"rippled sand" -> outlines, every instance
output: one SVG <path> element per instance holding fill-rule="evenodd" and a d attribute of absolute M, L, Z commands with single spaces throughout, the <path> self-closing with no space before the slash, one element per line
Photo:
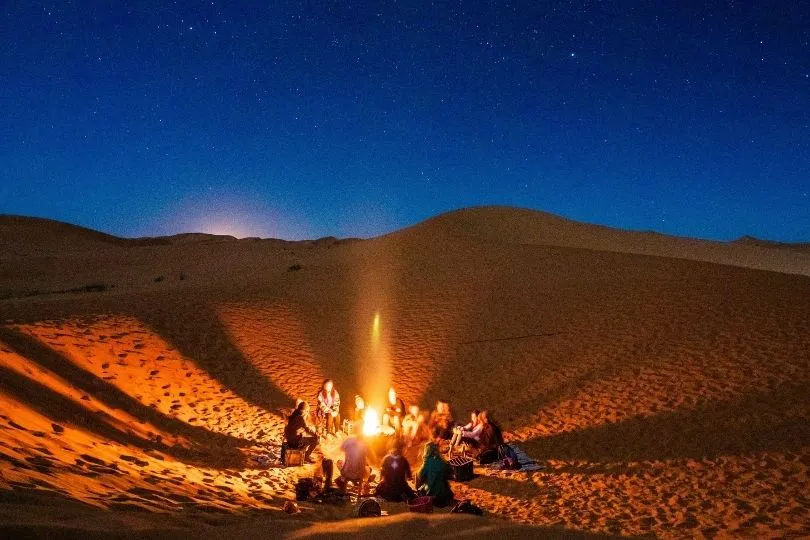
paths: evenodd
<path fill-rule="evenodd" d="M 254 535 L 298 537 L 337 534 L 366 537 L 465 534 L 480 536 L 536 537 L 546 534 L 655 535 L 665 537 L 810 535 L 810 258 L 804 246 L 776 246 L 751 241 L 719 244 L 608 230 L 523 211 L 480 209 L 447 215 L 373 241 L 288 242 L 199 237 L 126 241 L 48 222 L 0 219 L 0 436 L 0 521 L 6 532 L 99 535 L 125 530 L 174 536 Z M 352 506 L 302 505 L 302 513 L 290 517 L 280 511 L 298 477 L 312 470 L 260 466 L 253 457 L 278 451 L 284 414 L 298 396 L 312 400 L 324 377 L 333 377 L 347 405 L 356 391 L 379 403 L 392 382 L 405 400 L 429 408 L 437 398 L 449 399 L 458 417 L 475 407 L 491 409 L 509 437 L 546 467 L 532 473 L 479 470 L 477 479 L 453 488 L 488 512 L 485 519 L 438 514 L 428 518 L 404 514 L 404 505 L 386 505 L 389 519 L 352 521 Z"/>

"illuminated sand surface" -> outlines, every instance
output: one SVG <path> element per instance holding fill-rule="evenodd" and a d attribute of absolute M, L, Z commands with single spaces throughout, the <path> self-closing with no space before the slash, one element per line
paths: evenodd
<path fill-rule="evenodd" d="M 478 536 L 538 537 L 544 535 L 773 536 L 810 535 L 810 251 L 806 246 L 775 246 L 751 241 L 721 244 L 609 230 L 524 211 L 488 208 L 458 212 L 373 240 L 295 242 L 195 236 L 127 241 L 53 222 L 0 217 L 0 518 L 5 532 L 75 533 L 90 537 L 125 531 L 183 536 L 311 536 L 339 534 L 356 537 L 468 534 Z M 390 378 L 404 399 L 429 407 L 438 398 L 450 399 L 457 417 L 476 406 L 492 410 L 510 438 L 547 467 L 537 472 L 488 472 L 454 489 L 486 510 L 488 518 L 402 515 L 404 505 L 385 505 L 394 516 L 381 520 L 351 521 L 352 507 L 302 505 L 302 513 L 290 517 L 280 511 L 296 479 L 311 469 L 261 468 L 252 457 L 278 449 L 284 414 L 298 396 L 311 400 L 326 376 L 333 378 L 348 408 L 353 393 L 364 392 L 379 407 Z M 107 285 L 101 293 L 86 285 Z M 334 456 L 335 441 L 324 450 Z"/>

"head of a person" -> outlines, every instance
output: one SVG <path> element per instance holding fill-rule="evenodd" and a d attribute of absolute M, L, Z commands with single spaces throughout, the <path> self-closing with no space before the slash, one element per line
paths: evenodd
<path fill-rule="evenodd" d="M 478 418 L 481 423 L 485 424 L 489 423 L 489 415 L 488 411 L 484 410 L 479 413 Z"/>
<path fill-rule="evenodd" d="M 329 379 L 325 380 L 322 387 L 325 393 L 327 394 L 331 393 L 334 389 L 334 384 L 333 380 Z"/>
<path fill-rule="evenodd" d="M 404 441 L 400 438 L 396 438 L 392 444 L 391 449 L 391 453 L 394 455 L 402 455 L 403 451 L 404 451 L 405 445 Z"/>
<path fill-rule="evenodd" d="M 440 458 L 439 446 L 436 442 L 430 441 L 425 444 L 423 451 L 423 460 L 426 462 L 431 459 Z"/>
<path fill-rule="evenodd" d="M 358 409 L 364 409 L 365 407 L 365 402 L 363 398 L 363 397 L 358 394 L 354 396 L 355 407 Z"/>
<path fill-rule="evenodd" d="M 391 405 L 395 405 L 397 400 L 397 395 L 396 391 L 394 387 L 390 387 L 388 391 L 388 400 Z"/>
<path fill-rule="evenodd" d="M 296 408 L 301 414 L 305 414 L 308 410 L 309 406 L 307 402 L 303 400 L 300 400 Z"/>
<path fill-rule="evenodd" d="M 410 405 L 408 409 L 410 414 L 414 417 L 418 417 L 420 412 L 419 406 L 417 405 Z"/>
<path fill-rule="evenodd" d="M 470 416 L 471 422 L 474 424 L 478 423 L 481 413 L 482 412 L 477 409 L 475 409 L 471 412 Z"/>

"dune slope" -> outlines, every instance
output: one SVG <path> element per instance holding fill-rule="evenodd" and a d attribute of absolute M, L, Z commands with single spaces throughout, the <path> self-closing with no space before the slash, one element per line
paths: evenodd
<path fill-rule="evenodd" d="M 297 397 L 312 398 L 324 377 L 332 377 L 346 400 L 358 391 L 378 402 L 390 382 L 406 400 L 428 408 L 438 398 L 449 399 L 459 417 L 475 406 L 491 409 L 510 439 L 545 466 L 540 472 L 504 472 L 481 469 L 473 482 L 453 485 L 458 496 L 472 499 L 495 519 L 470 525 L 470 534 L 542 534 L 518 525 L 543 527 L 546 533 L 682 536 L 810 534 L 810 405 L 807 398 L 810 366 L 810 268 L 800 250 L 735 244 L 716 244 L 600 229 L 517 210 L 490 207 L 453 213 L 371 241 L 288 242 L 257 240 L 116 245 L 114 249 L 59 249 L 25 257 L 2 253 L 0 316 L 0 511 L 9 530 L 76 530 L 79 522 L 103 535 L 124 523 L 170 536 L 275 530 L 293 536 L 359 528 L 372 536 L 385 519 L 366 526 L 347 521 L 352 509 L 311 506 L 292 518 L 279 512 L 296 478 L 311 471 L 260 466 L 253 458 L 278 445 L 284 410 Z M 427 525 L 412 516 L 393 516 L 388 524 L 394 537 L 413 529 L 441 535 L 454 526 L 438 515 Z M 116 286 L 93 292 L 58 293 L 96 281 Z"/>

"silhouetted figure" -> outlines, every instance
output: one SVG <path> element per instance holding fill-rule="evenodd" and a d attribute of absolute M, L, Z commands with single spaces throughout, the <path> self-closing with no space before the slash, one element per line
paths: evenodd
<path fill-rule="evenodd" d="M 412 476 L 411 467 L 406 458 L 402 455 L 404 444 L 402 440 L 397 439 L 389 453 L 385 457 L 381 466 L 381 481 L 378 485 L 375 494 L 384 499 L 393 502 L 409 501 L 416 495 L 408 483 Z"/>
<path fill-rule="evenodd" d="M 306 420 L 309 410 L 309 406 L 305 401 L 301 401 L 289 417 L 284 432 L 287 447 L 293 449 L 304 450 L 304 457 L 307 462 L 312 463 L 311 454 L 317 446 L 318 442 L 318 437 L 314 430 L 307 424 Z"/>

